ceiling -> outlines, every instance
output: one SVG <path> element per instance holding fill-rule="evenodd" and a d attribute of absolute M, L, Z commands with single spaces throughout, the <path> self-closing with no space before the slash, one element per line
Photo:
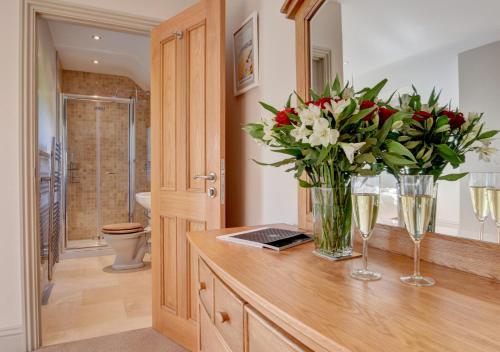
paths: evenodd
<path fill-rule="evenodd" d="M 132 79 L 144 90 L 150 90 L 150 37 L 142 35 L 120 32 L 61 21 L 47 20 L 55 46 L 60 58 L 63 69 L 126 76 Z M 92 35 L 99 35 L 103 39 L 93 40 Z M 93 60 L 98 60 L 98 64 L 94 64 Z"/>
<path fill-rule="evenodd" d="M 448 46 L 459 46 L 461 52 L 500 39 L 500 22 L 497 17 L 500 12 L 500 0 L 421 0 L 417 1 L 403 0 L 338 0 L 342 5 L 342 17 L 344 58 L 352 71 L 360 73 L 372 71 L 379 67 L 430 51 L 435 51 Z"/>

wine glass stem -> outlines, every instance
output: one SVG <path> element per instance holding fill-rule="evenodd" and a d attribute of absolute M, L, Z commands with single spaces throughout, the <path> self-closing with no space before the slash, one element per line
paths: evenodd
<path fill-rule="evenodd" d="M 363 270 L 366 271 L 367 271 L 368 265 L 368 243 L 367 239 L 363 239 L 363 251 L 362 255 L 363 259 Z"/>
<path fill-rule="evenodd" d="M 485 223 L 486 222 L 482 221 L 480 223 L 480 231 L 479 238 L 482 242 L 483 239 L 483 237 L 484 231 Z"/>
<path fill-rule="evenodd" d="M 420 241 L 419 241 L 415 243 L 414 254 L 414 276 L 416 277 L 420 277 Z"/>

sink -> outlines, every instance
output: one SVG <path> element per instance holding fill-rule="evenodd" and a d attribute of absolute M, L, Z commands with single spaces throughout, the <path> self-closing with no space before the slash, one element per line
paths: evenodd
<path fill-rule="evenodd" d="M 141 193 L 136 193 L 135 197 L 137 202 L 143 207 L 149 211 L 151 211 L 151 192 L 139 192 Z"/>

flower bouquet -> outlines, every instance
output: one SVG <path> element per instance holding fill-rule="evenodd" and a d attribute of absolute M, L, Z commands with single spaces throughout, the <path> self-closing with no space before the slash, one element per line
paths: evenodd
<path fill-rule="evenodd" d="M 260 103 L 272 115 L 259 122 L 247 124 L 244 128 L 253 138 L 269 147 L 272 151 L 286 155 L 284 159 L 271 164 L 258 163 L 262 165 L 280 166 L 289 165 L 288 172 L 293 172 L 302 187 L 312 187 L 315 246 L 318 254 L 332 258 L 352 255 L 350 178 L 352 174 L 377 174 L 385 167 L 381 161 L 391 157 L 403 160 L 408 151 L 401 154 L 394 148 L 389 152 L 386 139 L 391 131 L 401 127 L 406 113 L 387 108 L 387 102 L 378 101 L 377 96 L 388 80 L 382 81 L 373 87 L 356 92 L 351 85 L 342 86 L 337 78 L 332 85 L 328 85 L 321 95 L 311 92 L 312 100 L 306 102 L 297 95 L 297 107 L 291 107 L 291 94 L 283 110 L 279 110 L 265 103 Z"/>
<path fill-rule="evenodd" d="M 443 171 L 449 165 L 457 169 L 465 160 L 465 155 L 472 151 L 477 152 L 482 160 L 489 161 L 491 156 L 496 150 L 491 147 L 491 138 L 498 134 L 497 130 L 484 131 L 483 114 L 469 113 L 467 118 L 459 110 L 453 110 L 448 106 L 439 106 L 439 95 L 433 90 L 427 102 L 423 103 L 415 87 L 413 87 L 414 92 L 410 95 L 406 94 L 399 97 L 399 106 L 394 110 L 408 113 L 403 119 L 403 127 L 396 131 L 391 131 L 389 139 L 394 140 L 392 145 L 397 147 L 402 159 L 394 160 L 390 157 L 383 159 L 388 171 L 398 179 L 400 174 L 418 174 L 433 175 L 435 180 L 443 180 L 454 181 L 466 176 L 466 172 L 443 175 Z"/>

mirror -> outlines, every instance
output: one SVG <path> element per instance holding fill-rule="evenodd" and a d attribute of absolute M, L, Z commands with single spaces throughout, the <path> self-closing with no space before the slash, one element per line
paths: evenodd
<path fill-rule="evenodd" d="M 370 0 L 324 0 L 310 21 L 310 80 L 312 89 L 321 92 L 325 84 L 332 81 L 337 73 L 344 82 L 349 81 L 358 89 L 375 84 L 384 78 L 390 80 L 378 97 L 386 100 L 396 90 L 399 94 L 412 93 L 412 84 L 416 86 L 423 99 L 427 100 L 434 86 L 442 91 L 439 105 L 451 104 L 452 109 L 459 108 L 466 116 L 468 112 L 484 112 L 484 120 L 488 129 L 500 129 L 500 24 L 497 15 L 500 11 L 500 2 L 496 0 L 469 1 L 465 0 L 424 0 L 420 1 L 380 0 L 375 4 Z M 473 212 L 469 187 L 470 176 L 466 176 L 458 182 L 439 181 L 437 207 L 436 232 L 468 238 L 478 239 L 480 225 Z M 391 175 L 385 173 L 382 177 L 383 189 L 379 219 L 380 223 L 397 226 L 401 224 L 398 217 L 396 182 Z M 449 168 L 445 173 L 470 172 L 500 172 L 500 153 L 494 154 L 490 162 L 481 161 L 476 153 L 469 153 L 464 164 L 458 169 Z M 483 239 L 492 242 L 498 242 L 497 229 L 490 215 L 486 221 Z M 500 149 L 499 139 L 494 139 L 491 146 Z"/>

